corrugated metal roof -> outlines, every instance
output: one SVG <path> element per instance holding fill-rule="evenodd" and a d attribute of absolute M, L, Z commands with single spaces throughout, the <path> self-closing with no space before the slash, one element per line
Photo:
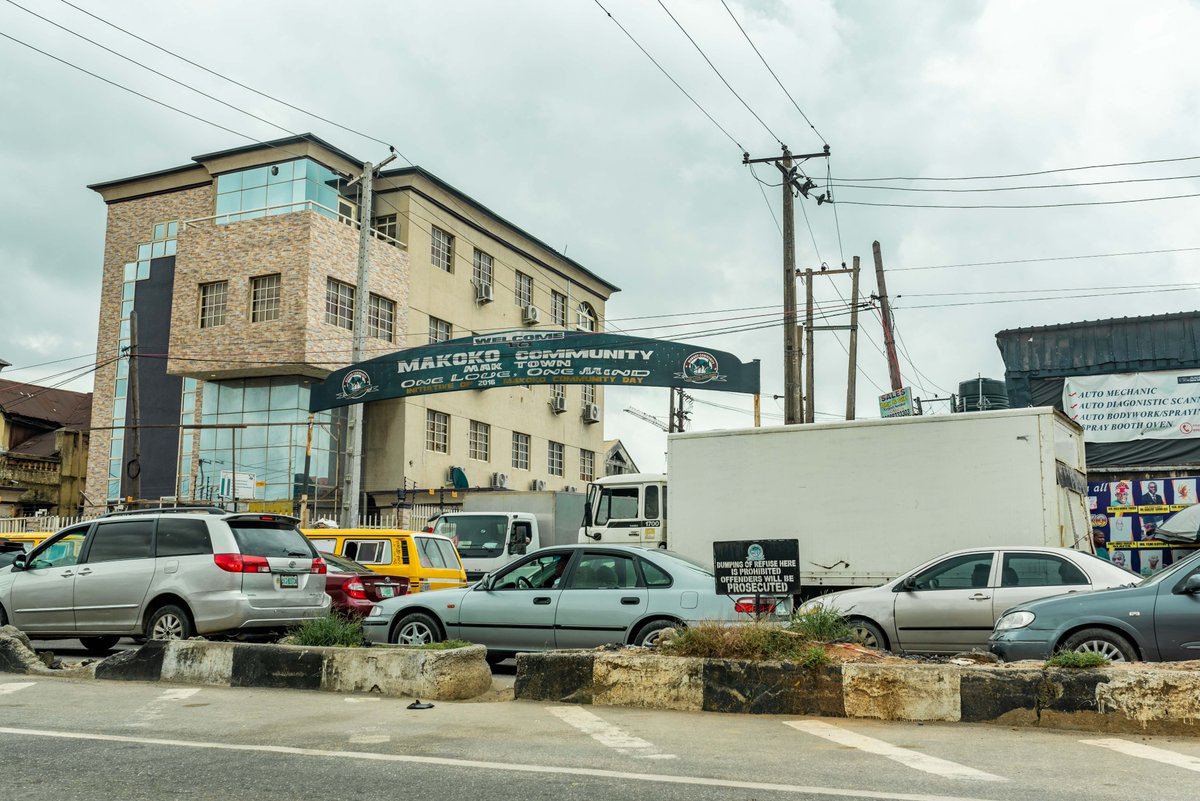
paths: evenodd
<path fill-rule="evenodd" d="M 0 379 L 0 412 L 8 415 L 34 419 L 62 427 L 85 427 L 90 425 L 92 394 L 45 387 Z"/>
<path fill-rule="evenodd" d="M 996 334 L 997 344 L 1005 364 L 1007 377 L 1023 374 L 1052 375 L 1078 375 L 1159 370 L 1200 368 L 1200 311 L 1159 315 L 1120 318 L 1005 330 Z"/>

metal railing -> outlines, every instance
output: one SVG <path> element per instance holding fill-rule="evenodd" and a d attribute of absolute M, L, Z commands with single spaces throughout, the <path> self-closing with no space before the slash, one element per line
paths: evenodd
<path fill-rule="evenodd" d="M 99 515 L 60 516 L 56 515 L 42 515 L 11 518 L 0 518 L 0 535 L 37 532 L 54 532 L 71 525 L 93 519 Z"/>

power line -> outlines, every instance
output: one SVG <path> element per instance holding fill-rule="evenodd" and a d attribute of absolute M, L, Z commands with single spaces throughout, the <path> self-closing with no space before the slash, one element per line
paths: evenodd
<path fill-rule="evenodd" d="M 907 181 L 943 181 L 986 180 L 1037 176 L 1057 173 L 1153 164 L 1172 163 L 1195 160 L 1200 160 L 1200 155 L 1183 157 L 1101 164 L 1051 169 L 1038 171 L 1005 174 L 949 177 L 921 177 L 903 176 L 860 178 L 835 178 L 839 182 L 877 182 L 902 180 Z"/>
<path fill-rule="evenodd" d="M 700 54 L 713 71 L 724 84 L 769 134 L 773 138 L 783 147 L 783 142 L 779 138 L 724 77 L 704 51 L 690 34 L 666 6 L 663 0 L 656 0 L 660 6 Z"/>
<path fill-rule="evenodd" d="M 1017 290 L 989 290 L 950 292 L 909 293 L 898 294 L 894 297 L 932 297 L 955 296 L 997 295 L 1012 294 L 1032 294 L 1042 292 L 1054 292 L 1075 293 L 1081 289 L 1096 290 L 1116 290 L 1125 291 L 1133 289 L 1141 289 L 1154 288 L 1163 290 L 1200 288 L 1200 283 L 1189 282 L 1093 286 L 1086 287 L 1048 288 Z"/>
<path fill-rule="evenodd" d="M 815 127 L 800 108 L 791 94 L 782 83 L 765 58 L 751 39 L 745 29 L 724 0 L 721 0 L 722 4 L 758 57 L 779 86 L 805 121 L 818 137 L 823 144 L 827 144 L 826 140 Z"/>
<path fill-rule="evenodd" d="M 1032 190 L 1059 189 L 1168 181 L 1198 179 L 1200 175 L 1183 175 L 1148 178 L 1125 179 L 1105 181 L 1084 182 L 979 188 L 905 187 L 847 183 L 837 183 L 832 185 L 837 188 L 863 189 L 870 191 L 888 191 L 942 193 L 977 193 Z"/>
<path fill-rule="evenodd" d="M 1107 253 L 1047 257 L 967 263 L 935 265 L 911 267 L 897 267 L 889 268 L 889 272 L 904 271 L 931 270 L 1036 263 L 1133 256 L 1156 255 L 1200 251 L 1200 247 L 1184 247 L 1178 248 Z"/>
<path fill-rule="evenodd" d="M 1042 204 L 1012 204 L 1008 205 L 996 204 L 966 205 L 942 204 L 904 204 L 838 200 L 834 204 L 875 207 L 947 209 L 1034 209 L 1118 205 L 1193 198 L 1200 197 L 1200 193 L 1105 201 L 1088 201 Z"/>
<path fill-rule="evenodd" d="M 1059 300 L 1087 299 L 1087 298 L 1152 294 L 1159 294 L 1167 292 L 1189 291 L 1189 287 L 1182 290 L 1175 288 L 1163 289 L 1159 288 L 1131 292 L 1125 291 L 1090 293 L 1085 293 L 1029 298 L 1011 298 L 994 300 L 936 304 L 929 304 L 898 307 L 904 309 L 919 309 L 960 307 Z M 1200 289 L 1200 285 L 1198 285 L 1192 289 Z"/>
<path fill-rule="evenodd" d="M 682 87 L 665 69 L 629 32 L 598 0 L 593 0 L 596 4 L 658 69 L 714 124 L 739 150 L 745 152 L 745 148 L 714 119 L 711 114 Z"/>

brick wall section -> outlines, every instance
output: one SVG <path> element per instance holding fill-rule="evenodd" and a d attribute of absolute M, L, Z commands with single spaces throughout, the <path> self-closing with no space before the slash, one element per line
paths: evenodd
<path fill-rule="evenodd" d="M 153 240 L 153 225 L 161 222 L 200 218 L 211 214 L 213 206 L 212 186 L 195 188 L 110 204 L 107 209 L 107 221 L 97 345 L 97 363 L 101 365 L 95 373 L 92 412 L 93 430 L 89 446 L 86 486 L 88 498 L 101 506 L 107 493 L 111 432 L 104 428 L 112 425 L 112 409 L 116 364 L 104 362 L 116 356 L 125 263 L 137 260 L 137 245 Z M 95 511 L 98 506 L 87 506 L 87 511 Z"/>

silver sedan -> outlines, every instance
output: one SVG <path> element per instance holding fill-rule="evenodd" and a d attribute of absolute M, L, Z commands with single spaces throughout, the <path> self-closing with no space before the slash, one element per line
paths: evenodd
<path fill-rule="evenodd" d="M 610 643 L 650 645 L 666 630 L 702 621 L 747 619 L 747 602 L 716 594 L 714 577 L 710 569 L 665 550 L 621 545 L 567 545 L 541 549 L 501 567 L 471 587 L 420 593 L 379 602 L 364 621 L 367 638 L 376 643 L 422 644 L 455 638 L 487 645 L 489 661 L 498 661 L 518 652 L 594 647 Z"/>
<path fill-rule="evenodd" d="M 809 601 L 800 611 L 818 606 L 834 609 L 849 618 L 857 639 L 865 645 L 900 652 L 933 653 L 956 653 L 986 646 L 996 620 L 1009 608 L 1037 599 L 1055 595 L 1131 585 L 1140 578 L 1094 555 L 1066 548 L 1044 547 L 999 548 L 958 550 L 930 561 L 881 586 L 837 592 Z"/>

